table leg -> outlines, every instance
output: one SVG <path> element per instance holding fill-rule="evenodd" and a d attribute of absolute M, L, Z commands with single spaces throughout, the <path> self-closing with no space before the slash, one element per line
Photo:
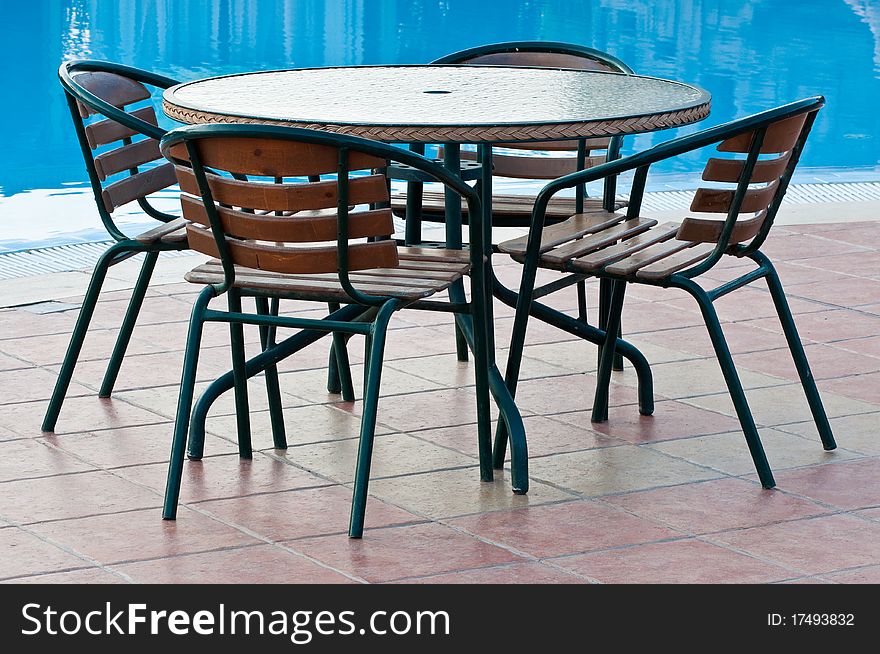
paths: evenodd
<path fill-rule="evenodd" d="M 445 201 L 445 225 L 446 247 L 453 249 L 462 249 L 462 198 L 454 191 L 447 188 L 444 195 Z M 444 161 L 445 167 L 456 175 L 460 175 L 460 145 L 446 143 L 444 147 Z M 457 360 L 463 362 L 468 360 L 468 344 L 456 320 L 455 329 Z"/>
<path fill-rule="evenodd" d="M 476 328 L 485 329 L 484 338 L 487 346 L 485 355 L 487 359 L 489 389 L 499 409 L 500 419 L 510 436 L 511 450 L 511 485 L 515 493 L 522 494 L 528 492 L 528 455 L 524 424 L 519 411 L 495 361 L 494 319 L 491 299 L 495 282 L 491 264 L 492 246 L 492 201 L 492 150 L 490 145 L 480 145 L 480 156 L 483 166 L 481 182 L 482 215 L 477 226 L 481 230 L 472 240 L 471 254 L 473 269 L 480 268 L 480 280 L 485 290 L 486 300 L 480 326 L 467 314 L 456 314 L 456 324 L 476 356 L 480 356 L 474 337 Z M 461 202 L 458 196 L 451 202 L 447 193 L 447 234 L 450 238 L 447 247 L 461 246 Z M 447 146 L 445 148 L 447 168 L 460 164 L 459 146 Z M 454 302 L 465 302 L 463 285 L 459 284 L 449 288 L 450 299 Z M 472 228 L 477 216 L 469 216 L 469 222 Z M 503 468 L 503 462 L 495 468 Z"/>
<path fill-rule="evenodd" d="M 421 182 L 407 182 L 406 187 L 405 232 L 405 244 L 408 246 L 418 245 L 422 243 L 422 211 L 424 184 Z M 414 144 L 410 148 L 414 153 L 425 155 L 425 144 Z"/>

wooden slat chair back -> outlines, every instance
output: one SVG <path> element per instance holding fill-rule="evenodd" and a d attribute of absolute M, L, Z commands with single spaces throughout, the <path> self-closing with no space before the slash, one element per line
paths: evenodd
<path fill-rule="evenodd" d="M 493 148 L 492 174 L 496 177 L 541 180 L 555 179 L 582 169 L 591 168 L 617 156 L 622 142 L 621 137 L 519 143 L 497 143 Z M 625 74 L 634 73 L 630 67 L 607 53 L 574 44 L 551 42 L 508 42 L 482 46 L 450 54 L 432 62 L 437 65 L 491 65 L 566 68 Z M 409 183 L 406 194 L 394 194 L 391 205 L 398 215 L 405 215 L 409 224 L 408 241 L 421 237 L 420 221 L 443 222 L 445 218 L 444 195 L 435 191 L 422 189 L 418 183 Z M 575 198 L 555 198 L 547 210 L 550 221 L 564 220 L 577 212 L 592 213 L 621 209 L 627 203 L 615 197 L 615 181 L 610 179 L 605 182 L 604 197 L 586 197 L 585 187 L 576 189 Z M 493 193 L 493 225 L 523 227 L 528 225 L 535 195 Z M 466 166 L 477 159 L 477 152 L 465 149 L 459 154 Z M 407 210 L 407 198 L 411 196 L 416 199 Z M 417 151 L 424 152 L 423 145 L 415 145 Z M 479 170 L 465 169 L 468 175 Z M 464 216 L 467 221 L 467 210 L 463 209 Z"/>
<path fill-rule="evenodd" d="M 759 247 L 765 238 L 784 195 L 804 140 L 815 115 L 815 111 L 787 117 L 719 141 L 714 149 L 719 153 L 735 155 L 709 158 L 701 178 L 716 185 L 696 189 L 688 214 L 680 222 L 657 225 L 657 220 L 639 216 L 640 201 L 632 203 L 626 215 L 592 216 L 575 216 L 565 221 L 545 227 L 539 249 L 542 265 L 560 270 L 594 274 L 600 272 L 654 282 L 659 281 L 702 261 L 729 253 L 741 256 Z M 521 261 L 526 257 L 528 235 L 500 244 L 500 249 Z M 745 251 L 735 250 L 733 246 L 749 243 L 759 236 L 761 240 Z M 644 178 L 641 187 L 634 189 L 634 197 L 642 198 Z M 724 245 L 720 250 L 717 246 L 723 237 Z M 729 234 L 724 234 L 726 224 L 730 226 Z"/>
<path fill-rule="evenodd" d="M 202 195 L 193 168 L 178 164 L 176 169 L 182 193 L 181 202 L 190 246 L 197 251 L 221 258 L 216 237 L 224 238 L 233 264 L 257 270 L 291 274 L 336 273 L 338 268 L 338 210 L 343 186 L 345 195 L 343 211 L 348 214 L 348 269 L 353 271 L 375 268 L 393 268 L 398 265 L 397 244 L 387 238 L 394 232 L 391 209 L 349 211 L 348 207 L 388 202 L 387 177 L 371 172 L 386 167 L 384 160 L 357 152 L 349 152 L 345 172 L 340 173 L 340 152 L 331 146 L 257 138 L 209 138 L 194 142 L 201 165 L 205 168 L 210 197 Z M 169 152 L 178 162 L 190 162 L 185 144 L 176 144 Z M 210 213 L 213 209 L 223 234 L 215 234 Z M 321 175 L 339 178 L 308 181 Z M 353 242 L 371 238 L 371 242 Z"/>
<path fill-rule="evenodd" d="M 817 428 L 825 450 L 837 447 L 775 268 L 760 248 L 769 233 L 809 133 L 824 100 L 820 96 L 799 101 L 661 144 L 644 152 L 551 182 L 539 193 L 529 236 L 502 243 L 499 248 L 524 264 L 520 292 L 531 298 L 542 297 L 544 289 L 534 287 L 537 267 L 596 277 L 612 286 L 606 326 L 602 324 L 601 353 L 592 421 L 607 421 L 609 386 L 614 353 L 634 349 L 618 337 L 625 290 L 629 282 L 681 289 L 695 298 L 705 321 L 762 485 L 770 489 L 775 483 L 713 304 L 715 300 L 757 280 L 765 279 L 776 308 Z M 702 179 L 713 184 L 696 189 L 690 209 L 680 223 L 663 223 L 639 215 L 649 170 L 654 163 L 714 146 L 715 151 L 704 168 Z M 554 194 L 566 188 L 635 170 L 626 216 L 588 217 L 545 226 L 547 205 Z M 694 280 L 728 256 L 751 259 L 757 267 L 708 291 Z M 520 302 L 514 324 L 507 375 L 509 384 L 516 386 L 530 303 Z M 640 397 L 640 403 L 651 407 L 652 401 Z"/>
<path fill-rule="evenodd" d="M 631 69 L 608 55 L 591 49 L 555 44 L 512 44 L 496 45 L 449 55 L 433 63 L 563 68 L 618 73 L 632 73 Z M 578 158 L 569 156 L 564 157 L 533 154 L 513 155 L 495 152 L 493 156 L 493 172 L 494 176 L 527 179 L 554 179 L 578 170 Z M 578 150 L 578 140 L 523 143 L 498 143 L 495 147 L 533 152 L 572 152 Z M 608 150 L 610 138 L 582 139 L 585 157 L 581 167 L 588 168 L 603 163 L 606 159 L 604 152 L 597 154 L 591 153 Z M 475 152 L 463 151 L 462 159 L 475 159 Z"/>
<path fill-rule="evenodd" d="M 768 218 L 770 207 L 778 204 L 785 192 L 781 179 L 788 172 L 794 150 L 802 133 L 808 112 L 769 124 L 757 150 L 761 158 L 755 161 L 751 173 L 744 177 L 748 162 L 747 158 L 709 158 L 702 175 L 702 180 L 727 184 L 727 188 L 699 188 L 696 192 L 689 211 L 709 214 L 728 214 L 736 201 L 740 201 L 736 221 L 728 240 L 730 244 L 742 243 L 756 236 Z M 678 240 L 717 243 L 722 234 L 724 221 L 709 216 L 701 217 L 686 216 L 677 233 Z M 717 152 L 749 155 L 758 134 L 752 131 L 727 139 L 717 145 Z"/>
<path fill-rule="evenodd" d="M 103 115 L 99 109 L 77 100 L 76 104 L 85 139 L 91 151 L 91 161 L 87 161 L 94 169 L 94 174 L 100 185 L 101 206 L 109 214 L 120 207 L 134 201 L 146 201 L 147 196 L 170 187 L 176 183 L 173 167 L 164 161 L 159 166 L 148 166 L 162 159 L 158 144 L 159 135 L 154 131 L 147 132 L 148 127 L 160 131 L 153 105 L 143 103 L 150 100 L 151 94 L 147 87 L 139 81 L 116 73 L 103 71 L 74 72 L 70 78 L 82 89 L 127 114 L 132 120 L 126 125 L 111 117 Z"/>

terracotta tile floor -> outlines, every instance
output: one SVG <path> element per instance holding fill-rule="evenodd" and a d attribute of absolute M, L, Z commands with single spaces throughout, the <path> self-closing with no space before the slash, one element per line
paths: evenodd
<path fill-rule="evenodd" d="M 251 381 L 255 459 L 241 463 L 235 452 L 233 404 L 223 397 L 209 419 L 205 459 L 187 463 L 178 522 L 162 522 L 160 511 L 187 315 L 194 289 L 180 282 L 152 287 L 112 401 L 95 395 L 127 295 L 114 290 L 100 306 L 55 435 L 38 429 L 77 309 L 39 314 L 24 307 L 0 310 L 0 580 L 12 582 L 383 582 L 438 583 L 878 582 L 880 571 L 880 223 L 779 227 L 766 247 L 776 258 L 841 447 L 835 452 L 822 451 L 767 293 L 758 286 L 724 298 L 718 305 L 778 482 L 777 490 L 761 490 L 695 303 L 671 291 L 634 287 L 624 313 L 624 330 L 655 365 L 657 409 L 653 417 L 638 416 L 633 369 L 615 374 L 609 423 L 593 426 L 588 417 L 596 363 L 595 349 L 545 325 L 533 324 L 528 337 L 519 396 L 530 440 L 532 487 L 528 496 L 513 496 L 506 471 L 489 484 L 478 481 L 471 365 L 455 361 L 453 336 L 447 315 L 403 312 L 391 325 L 365 539 L 351 542 L 346 535 L 360 403 L 344 404 L 325 390 L 326 343 L 319 343 L 281 365 L 289 450 L 273 450 L 261 380 Z M 213 327 L 207 331 L 200 379 L 206 381 L 228 368 L 227 332 Z M 505 360 L 512 312 L 499 307 L 497 321 L 499 360 Z M 519 268 L 498 256 L 499 277 L 515 284 Z M 362 342 L 350 344 L 356 382 L 362 371 Z M 712 272 L 713 280 L 729 279 L 739 267 L 735 261 Z M 573 311 L 574 294 L 553 297 L 553 306 Z M 302 303 L 290 303 L 284 311 L 304 310 Z"/>

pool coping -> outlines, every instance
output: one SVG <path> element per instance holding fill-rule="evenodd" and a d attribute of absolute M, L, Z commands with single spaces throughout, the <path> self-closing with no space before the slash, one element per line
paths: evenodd
<path fill-rule="evenodd" d="M 23 274 L 4 277 L 0 274 L 0 309 L 48 302 L 85 293 L 94 263 L 109 241 L 95 241 L 0 253 L 0 273 L 4 266 L 19 265 Z M 808 184 L 792 185 L 775 221 L 777 225 L 808 225 L 828 223 L 838 224 L 880 221 L 880 182 L 875 182 L 876 199 L 837 201 L 826 200 L 834 195 L 824 194 L 821 198 L 827 201 L 805 201 L 804 194 L 798 192 L 799 187 L 812 186 Z M 670 190 L 646 194 L 644 215 L 661 220 L 679 219 L 687 204 L 684 199 L 688 194 L 683 191 Z M 176 252 L 160 258 L 161 262 L 154 275 L 153 285 L 181 283 L 184 274 L 206 257 L 192 252 Z M 116 265 L 109 271 L 104 286 L 104 291 L 132 289 L 140 266 L 139 260 L 132 260 Z M 20 263 L 30 255 L 34 260 L 41 258 L 51 261 L 54 255 L 63 268 L 41 272 L 38 265 L 24 265 L 11 260 L 18 257 Z M 426 240 L 443 238 L 443 227 L 425 223 L 423 232 Z M 499 229 L 499 237 L 508 238 L 524 230 Z M 71 256 L 71 251 L 88 248 L 88 256 Z M 849 184 L 827 184 L 824 186 L 843 186 Z M 664 202 L 657 202 L 658 196 L 663 196 Z"/>

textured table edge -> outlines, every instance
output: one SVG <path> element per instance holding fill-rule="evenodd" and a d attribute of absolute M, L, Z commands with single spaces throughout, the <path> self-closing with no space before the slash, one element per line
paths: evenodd
<path fill-rule="evenodd" d="M 207 124 L 212 123 L 277 125 L 312 129 L 356 136 L 386 142 L 466 143 L 558 140 L 642 133 L 692 124 L 706 118 L 710 112 L 711 98 L 689 107 L 647 115 L 575 122 L 551 122 L 538 124 L 464 125 L 365 125 L 346 123 L 321 123 L 257 118 L 209 112 L 179 106 L 163 97 L 163 110 L 168 117 L 187 124 Z"/>

